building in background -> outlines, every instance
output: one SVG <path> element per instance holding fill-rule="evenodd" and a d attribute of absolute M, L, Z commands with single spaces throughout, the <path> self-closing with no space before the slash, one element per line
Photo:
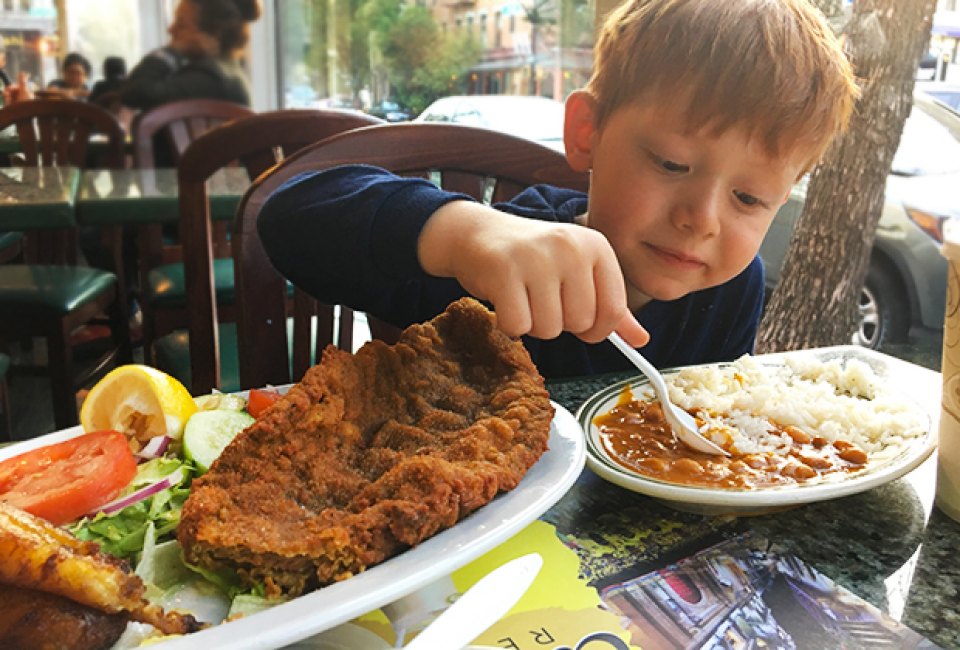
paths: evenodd
<path fill-rule="evenodd" d="M 482 52 L 480 61 L 469 70 L 468 93 L 480 94 L 540 95 L 562 100 L 574 89 L 583 85 L 589 77 L 592 65 L 594 21 L 594 6 L 582 0 L 430 0 L 431 11 L 443 29 L 464 31 L 478 38 Z"/>
<path fill-rule="evenodd" d="M 54 0 L 1 0 L 0 5 L 0 35 L 4 40 L 6 51 L 6 71 L 12 79 L 22 71 L 26 71 L 33 82 L 38 86 L 43 86 L 57 75 L 56 53 L 59 45 L 58 32 L 58 14 Z"/>

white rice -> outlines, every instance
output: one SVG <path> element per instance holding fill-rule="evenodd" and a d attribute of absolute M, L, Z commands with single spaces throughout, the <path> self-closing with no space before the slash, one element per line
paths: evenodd
<path fill-rule="evenodd" d="M 856 444 L 874 461 L 896 455 L 908 440 L 926 434 L 930 419 L 918 406 L 893 394 L 869 365 L 856 359 L 821 361 L 811 357 L 788 357 L 784 364 L 765 364 L 750 356 L 744 356 L 732 364 L 704 366 L 684 369 L 666 377 L 672 400 L 681 407 L 691 410 L 707 422 L 703 432 L 719 442 L 732 435 L 735 449 L 741 453 L 771 452 L 786 454 L 793 442 L 787 434 L 775 435 L 770 419 L 783 426 L 792 425 L 814 436 L 820 436 L 830 441 L 844 440 Z"/>

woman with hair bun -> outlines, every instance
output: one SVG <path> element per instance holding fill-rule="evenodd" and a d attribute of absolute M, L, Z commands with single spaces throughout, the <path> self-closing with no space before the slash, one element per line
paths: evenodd
<path fill-rule="evenodd" d="M 239 59 L 249 38 L 249 24 L 260 16 L 259 0 L 181 0 L 175 11 L 174 20 L 168 29 L 171 39 L 169 44 L 152 52 L 143 58 L 131 72 L 121 90 L 121 100 L 126 106 L 146 110 L 175 100 L 201 98 L 223 100 L 245 105 L 251 104 L 247 79 Z"/>

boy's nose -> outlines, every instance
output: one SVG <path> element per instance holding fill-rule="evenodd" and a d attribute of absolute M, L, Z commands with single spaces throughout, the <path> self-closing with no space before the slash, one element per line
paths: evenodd
<path fill-rule="evenodd" d="M 719 191 L 713 188 L 707 188 L 691 192 L 680 205 L 676 206 L 673 212 L 673 222 L 676 227 L 702 237 L 709 237 L 715 235 L 719 232 L 720 195 Z"/>

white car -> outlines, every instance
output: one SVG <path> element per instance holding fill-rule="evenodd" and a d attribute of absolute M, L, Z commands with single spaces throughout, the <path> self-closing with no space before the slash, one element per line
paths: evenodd
<path fill-rule="evenodd" d="M 557 100 L 536 96 L 494 95 L 468 95 L 464 96 L 449 96 L 437 100 L 427 107 L 414 121 L 419 122 L 446 122 L 488 128 L 535 141 L 564 153 L 563 138 L 564 104 Z"/>

